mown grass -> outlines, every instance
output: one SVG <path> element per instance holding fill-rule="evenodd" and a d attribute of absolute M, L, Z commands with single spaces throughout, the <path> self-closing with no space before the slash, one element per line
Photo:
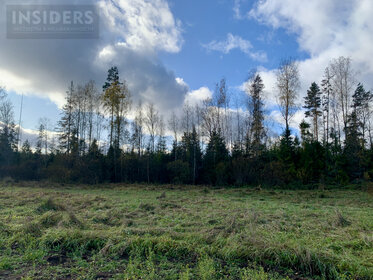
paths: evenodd
<path fill-rule="evenodd" d="M 218 189 L 186 186 L 104 185 L 97 186 L 59 185 L 43 183 L 13 183 L 0 186 L 0 279 L 211 279 L 373 279 L 373 196 L 369 191 L 345 190 L 301 191 L 265 190 L 245 188 Z"/>

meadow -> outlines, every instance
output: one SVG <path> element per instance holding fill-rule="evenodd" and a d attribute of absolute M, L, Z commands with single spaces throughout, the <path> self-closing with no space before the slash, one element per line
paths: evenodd
<path fill-rule="evenodd" d="M 0 279 L 230 279 L 373 279 L 373 192 L 367 190 L 340 189 L 320 190 L 268 190 L 256 188 L 213 188 L 198 186 L 178 186 L 174 185 L 158 186 L 146 185 L 104 184 L 96 186 L 54 184 L 46 182 L 7 182 L 0 184 Z"/>

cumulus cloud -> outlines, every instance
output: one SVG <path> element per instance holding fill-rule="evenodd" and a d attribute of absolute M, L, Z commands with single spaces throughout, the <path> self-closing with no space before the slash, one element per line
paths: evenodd
<path fill-rule="evenodd" d="M 169 52 L 179 52 L 183 41 L 181 34 L 181 25 L 180 21 L 174 19 L 173 15 L 170 10 L 167 1 L 163 0 L 144 1 L 142 0 L 118 0 L 114 1 L 100 0 L 98 4 L 103 16 L 107 23 L 113 35 L 118 36 L 123 39 L 123 44 L 129 48 L 140 52 L 149 51 L 161 50 Z"/>
<path fill-rule="evenodd" d="M 203 101 L 209 98 L 212 98 L 213 93 L 212 92 L 208 87 L 201 87 L 200 89 L 194 90 L 188 92 L 185 98 L 185 103 L 192 106 L 197 105 L 201 105 Z"/>
<path fill-rule="evenodd" d="M 373 49 L 370 47 L 373 43 L 373 23 L 370 16 L 373 12 L 373 2 L 369 0 L 349 0 L 345 1 L 333 0 L 318 0 L 310 1 L 302 0 L 298 1 L 286 0 L 265 0 L 256 2 L 253 9 L 248 12 L 248 16 L 274 28 L 274 29 L 283 28 L 289 32 L 295 34 L 300 48 L 310 54 L 310 58 L 299 62 L 299 69 L 301 73 L 303 89 L 309 86 L 312 81 L 319 81 L 323 73 L 323 69 L 327 66 L 330 60 L 339 56 L 348 56 L 352 58 L 355 68 L 359 70 L 363 81 L 371 87 L 371 79 L 367 78 L 373 74 Z"/>
<path fill-rule="evenodd" d="M 267 61 L 267 57 L 266 53 L 262 51 L 258 51 L 256 52 L 252 50 L 253 46 L 249 40 L 246 40 L 239 36 L 228 33 L 227 35 L 227 39 L 223 41 L 211 41 L 211 42 L 207 44 L 203 44 L 204 48 L 210 51 L 216 51 L 221 52 L 225 54 L 229 54 L 232 50 L 237 49 L 241 51 L 246 54 L 254 60 L 259 61 Z"/>
<path fill-rule="evenodd" d="M 144 102 L 153 102 L 162 110 L 182 104 L 187 91 L 186 87 L 176 82 L 174 73 L 166 68 L 161 62 L 158 57 L 159 52 L 166 52 L 175 53 L 180 51 L 183 42 L 181 24 L 173 15 L 166 0 L 145 1 L 139 0 L 91 0 L 87 2 L 98 5 L 100 12 L 100 38 L 96 40 L 12 40 L 6 39 L 5 28 L 0 28 L 0 43 L 2 47 L 0 54 L 0 83 L 8 89 L 20 93 L 48 98 L 60 106 L 64 103 L 65 92 L 70 81 L 82 84 L 93 78 L 100 88 L 106 77 L 108 68 L 115 65 L 119 68 L 121 78 L 126 79 L 134 100 L 143 99 Z M 0 6 L 0 13 L 5 14 L 6 4 L 13 4 L 13 1 L 1 1 Z M 61 4 L 58 0 L 39 1 L 43 4 Z M 37 4 L 38 1 L 22 1 L 22 4 Z M 5 18 L 0 17 L 0 26 L 5 27 Z"/>
<path fill-rule="evenodd" d="M 299 48 L 309 54 L 309 58 L 298 61 L 301 83 L 300 93 L 298 102 L 301 104 L 308 88 L 313 81 L 320 82 L 323 74 L 331 59 L 341 56 L 351 57 L 354 67 L 359 73 L 358 79 L 364 83 L 368 89 L 373 87 L 371 77 L 373 73 L 373 49 L 369 46 L 373 45 L 373 22 L 370 17 L 373 12 L 373 2 L 369 0 L 348 0 L 344 1 L 334 0 L 316 0 L 312 1 L 302 0 L 297 1 L 287 0 L 263 0 L 256 2 L 251 10 L 246 13 L 247 17 L 271 27 L 275 30 L 281 28 L 295 35 Z M 276 69 L 260 69 L 266 88 L 267 107 L 273 106 L 276 102 Z M 299 110 L 293 118 L 292 127 L 297 128 L 304 116 L 303 111 Z M 275 110 L 270 115 L 277 122 L 282 122 L 279 111 Z"/>

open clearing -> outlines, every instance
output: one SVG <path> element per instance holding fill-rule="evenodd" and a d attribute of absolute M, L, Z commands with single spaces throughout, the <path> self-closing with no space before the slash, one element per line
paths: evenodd
<path fill-rule="evenodd" d="M 366 191 L 343 190 L 313 191 L 258 190 L 247 188 L 219 189 L 184 186 L 106 185 L 94 186 L 60 185 L 43 183 L 13 183 L 0 186 L 0 279 L 207 279 L 373 279 L 373 195 Z"/>

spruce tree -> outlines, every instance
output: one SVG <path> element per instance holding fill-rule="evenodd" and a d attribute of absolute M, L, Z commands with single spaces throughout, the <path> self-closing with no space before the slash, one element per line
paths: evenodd
<path fill-rule="evenodd" d="M 252 120 L 251 125 L 251 131 L 252 133 L 250 149 L 252 152 L 253 156 L 258 156 L 263 147 L 262 141 L 265 136 L 265 132 L 263 123 L 264 119 L 263 107 L 262 94 L 264 86 L 261 76 L 258 74 L 256 74 L 252 81 L 249 89 L 250 95 L 250 104 Z"/>
<path fill-rule="evenodd" d="M 68 154 L 71 152 L 72 146 L 71 144 L 73 136 L 74 126 L 74 119 L 73 115 L 75 106 L 74 98 L 75 90 L 73 82 L 72 81 L 67 93 L 66 102 L 62 109 L 61 116 L 60 122 L 59 120 L 57 129 L 59 133 L 59 146 L 60 150 L 65 152 Z"/>
<path fill-rule="evenodd" d="M 219 131 L 213 131 L 206 149 L 205 157 L 204 158 L 204 162 L 205 178 L 208 183 L 216 184 L 220 184 L 224 183 L 224 177 L 226 177 L 225 171 L 224 169 L 228 159 L 228 151 L 224 139 Z"/>
<path fill-rule="evenodd" d="M 367 128 L 367 123 L 370 116 L 369 115 L 370 106 L 373 99 L 373 95 L 370 91 L 366 91 L 361 83 L 359 83 L 352 97 L 353 97 L 353 101 L 352 108 L 356 115 L 357 124 L 357 128 L 361 133 L 360 138 L 361 136 L 361 143 L 362 147 L 365 147 L 365 135 Z"/>
<path fill-rule="evenodd" d="M 305 99 L 305 105 L 302 107 L 306 109 L 305 113 L 306 117 L 311 117 L 313 120 L 313 126 L 314 132 L 313 130 L 314 138 L 317 142 L 318 140 L 318 117 L 322 115 L 321 106 L 321 92 L 319 87 L 314 81 L 311 86 L 307 92 L 307 96 L 303 99 Z"/>
<path fill-rule="evenodd" d="M 200 168 L 202 159 L 202 153 L 199 140 L 198 137 L 195 126 L 193 126 L 192 130 L 193 131 L 189 133 L 185 132 L 183 137 L 182 138 L 181 146 L 183 161 L 188 162 L 190 173 L 191 171 L 191 181 L 194 185 L 195 184 L 199 175 Z"/>

